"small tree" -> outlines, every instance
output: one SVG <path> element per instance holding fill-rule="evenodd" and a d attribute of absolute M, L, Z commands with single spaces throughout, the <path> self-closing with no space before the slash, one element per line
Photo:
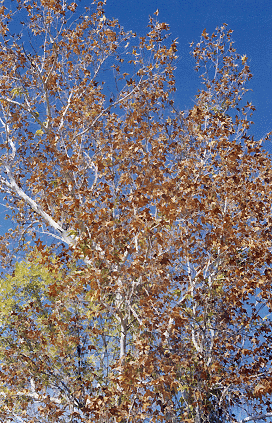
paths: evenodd
<path fill-rule="evenodd" d="M 235 412 L 249 405 L 255 419 L 265 418 L 270 412 L 270 294 L 271 161 L 260 145 L 247 135 L 252 105 L 239 106 L 250 74 L 246 56 L 240 57 L 234 49 L 230 31 L 223 25 L 211 37 L 204 31 L 193 52 L 204 86 L 196 97 L 196 103 L 188 114 L 176 111 L 172 96 L 175 86 L 173 74 L 178 42 L 169 40 L 167 24 L 150 17 L 148 35 L 137 39 L 135 34 L 123 30 L 116 20 L 107 20 L 101 1 L 76 20 L 76 4 L 18 2 L 21 15 L 26 15 L 22 38 L 8 38 L 8 21 L 13 17 L 2 7 L 1 87 L 0 92 L 2 136 L 1 187 L 18 227 L 8 238 L 25 249 L 32 238 L 37 245 L 27 260 L 2 280 L 2 341 L 1 349 L 2 417 L 20 421 L 128 422 L 161 421 L 205 423 L 235 421 Z M 6 236 L 1 246 L 3 266 L 11 259 L 5 250 Z"/>

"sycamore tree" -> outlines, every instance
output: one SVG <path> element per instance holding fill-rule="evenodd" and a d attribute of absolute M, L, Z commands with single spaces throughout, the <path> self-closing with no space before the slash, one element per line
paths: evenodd
<path fill-rule="evenodd" d="M 158 21 L 157 12 L 150 18 L 147 35 L 140 38 L 120 27 L 117 20 L 106 18 L 103 1 L 94 2 L 80 17 L 76 3 L 53 1 L 17 1 L 17 10 L 10 11 L 1 5 L 0 104 L 1 151 L 0 166 L 0 186 L 8 212 L 16 227 L 0 239 L 3 273 L 0 286 L 1 303 L 0 382 L 1 420 L 13 422 L 189 422 L 193 423 L 224 422 L 263 420 L 271 415 L 271 223 L 271 160 L 262 147 L 262 141 L 255 141 L 248 133 L 253 106 L 243 102 L 246 81 L 251 78 L 246 56 L 240 56 L 234 49 L 231 32 L 224 23 L 211 37 L 205 30 L 192 52 L 203 83 L 190 112 L 177 111 L 174 101 L 175 82 L 173 74 L 177 57 L 177 41 L 172 39 L 167 24 Z M 20 34 L 10 36 L 15 13 L 22 17 Z M 26 256 L 16 264 L 16 257 Z"/>

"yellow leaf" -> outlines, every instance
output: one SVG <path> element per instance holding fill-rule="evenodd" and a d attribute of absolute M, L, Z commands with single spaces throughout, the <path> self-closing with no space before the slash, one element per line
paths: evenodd
<path fill-rule="evenodd" d="M 42 131 L 44 130 L 40 129 L 36 131 L 35 134 L 35 135 L 40 136 L 42 136 L 44 132 Z"/>
<path fill-rule="evenodd" d="M 242 63 L 245 64 L 247 60 L 247 56 L 246 55 L 242 55 L 244 56 L 241 56 Z"/>

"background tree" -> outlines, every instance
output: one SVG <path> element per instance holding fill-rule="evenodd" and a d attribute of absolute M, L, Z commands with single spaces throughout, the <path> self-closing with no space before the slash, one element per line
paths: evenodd
<path fill-rule="evenodd" d="M 8 37 L 8 23 L 13 16 L 2 6 L 2 38 L 0 103 L 1 107 L 1 187 L 18 227 L 8 238 L 26 249 L 31 238 L 37 244 L 31 255 L 2 280 L 2 337 L 1 352 L 2 418 L 15 421 L 134 422 L 152 421 L 193 422 L 232 422 L 239 408 L 250 406 L 256 420 L 270 414 L 271 374 L 270 330 L 271 198 L 271 161 L 260 146 L 247 133 L 252 104 L 239 105 L 245 90 L 245 83 L 251 77 L 245 56 L 240 57 L 234 49 L 230 31 L 223 24 L 211 37 L 204 31 L 193 52 L 204 86 L 196 97 L 196 104 L 187 114 L 175 110 L 172 94 L 175 89 L 173 74 L 178 42 L 169 39 L 167 24 L 158 22 L 156 17 L 150 18 L 148 35 L 138 39 L 134 33 L 124 31 L 117 22 L 106 18 L 101 1 L 79 18 L 75 3 L 64 4 L 54 1 L 47 3 L 18 3 L 19 11 L 25 18 L 21 37 Z M 12 266 L 12 255 L 6 255 L 7 236 L 1 246 L 3 266 Z"/>

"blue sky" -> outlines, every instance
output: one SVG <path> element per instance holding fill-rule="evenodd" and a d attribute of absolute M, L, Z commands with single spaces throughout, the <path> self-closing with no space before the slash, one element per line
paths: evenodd
<path fill-rule="evenodd" d="M 253 92 L 248 92 L 247 99 L 253 103 L 257 109 L 253 116 L 254 126 L 251 131 L 256 138 L 261 138 L 268 132 L 272 130 L 272 27 L 272 0 L 267 0 L 167 0 L 107 0 L 106 14 L 109 18 L 113 17 L 118 18 L 121 25 L 127 30 L 131 29 L 139 34 L 145 34 L 148 21 L 148 16 L 153 14 L 158 7 L 160 20 L 169 24 L 173 40 L 178 37 L 179 45 L 179 60 L 176 71 L 177 92 L 176 99 L 181 109 L 191 108 L 196 90 L 200 87 L 198 74 L 193 71 L 194 61 L 190 54 L 189 42 L 198 40 L 204 28 L 211 34 L 217 26 L 227 23 L 232 30 L 237 52 L 248 56 L 248 63 L 253 74 L 253 79 L 248 83 Z M 272 155 L 272 143 L 266 143 L 266 147 Z M 80 5 L 86 6 L 88 1 L 82 0 Z"/>

